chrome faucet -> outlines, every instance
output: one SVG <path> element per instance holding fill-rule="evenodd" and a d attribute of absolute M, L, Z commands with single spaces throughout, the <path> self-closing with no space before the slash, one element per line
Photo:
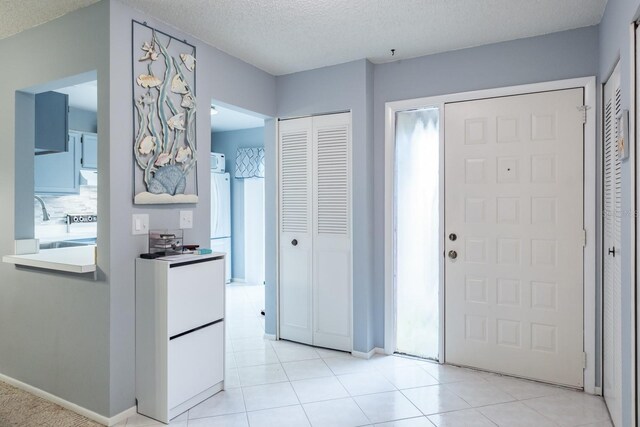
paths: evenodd
<path fill-rule="evenodd" d="M 35 200 L 37 200 L 41 205 L 42 209 L 42 213 L 43 221 L 49 221 L 50 219 L 50 214 L 49 214 L 45 203 L 43 199 L 40 197 L 36 195 L 34 195 Z"/>

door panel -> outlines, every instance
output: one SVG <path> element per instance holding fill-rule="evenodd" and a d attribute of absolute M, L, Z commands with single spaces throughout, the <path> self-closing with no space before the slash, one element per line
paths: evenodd
<path fill-rule="evenodd" d="M 576 387 L 583 385 L 583 155 L 583 118 L 577 108 L 583 104 L 583 89 L 557 91 L 448 104 L 445 109 L 445 237 L 454 232 L 459 239 L 446 242 L 447 259 L 445 265 L 446 319 L 446 362 Z"/>
<path fill-rule="evenodd" d="M 350 113 L 314 117 L 313 126 L 313 163 L 314 167 L 313 180 L 313 208 L 314 212 L 313 257 L 314 332 L 313 337 L 314 345 L 347 351 L 351 351 L 351 219 L 350 150 L 351 144 Z"/>
<path fill-rule="evenodd" d="M 280 240 L 280 334 L 281 338 L 309 344 L 313 343 L 312 316 L 312 203 L 311 197 L 312 187 L 312 118 L 306 118 L 280 122 L 279 150 L 280 156 Z"/>
<path fill-rule="evenodd" d="M 621 280 L 621 258 L 620 254 L 621 240 L 621 162 L 616 148 L 617 122 L 616 117 L 621 111 L 620 68 L 619 63 L 604 88 L 604 158 L 603 173 L 604 177 L 603 188 L 604 193 L 603 238 L 603 324 L 603 393 L 613 421 L 616 426 L 621 425 L 621 296 L 620 292 Z"/>

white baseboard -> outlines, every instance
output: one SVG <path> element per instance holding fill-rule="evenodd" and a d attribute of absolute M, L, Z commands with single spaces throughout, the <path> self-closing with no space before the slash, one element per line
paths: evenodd
<path fill-rule="evenodd" d="M 102 415 L 63 399 L 50 393 L 0 373 L 0 380 L 17 388 L 27 392 L 65 408 L 101 424 L 107 426 L 112 426 L 129 417 L 136 414 L 136 408 L 135 406 L 124 411 L 110 418 Z"/>
<path fill-rule="evenodd" d="M 376 347 L 367 352 L 363 352 L 355 351 L 355 350 L 351 352 L 352 356 L 359 358 L 365 359 L 369 359 L 375 354 L 384 354 L 384 349 Z"/>
<path fill-rule="evenodd" d="M 270 340 L 272 341 L 276 341 L 276 335 L 274 334 L 266 334 L 265 332 L 264 337 L 264 339 Z"/>
<path fill-rule="evenodd" d="M 245 279 L 237 278 L 231 278 L 231 284 L 236 283 L 246 283 L 246 281 Z"/>
<path fill-rule="evenodd" d="M 109 417 L 109 421 L 108 426 L 113 426 L 124 420 L 137 414 L 137 410 L 136 406 L 134 406 L 130 408 L 110 418 Z"/>

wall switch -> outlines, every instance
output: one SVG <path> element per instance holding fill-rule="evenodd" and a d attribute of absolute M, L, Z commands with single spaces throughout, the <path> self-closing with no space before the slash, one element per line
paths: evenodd
<path fill-rule="evenodd" d="M 188 229 L 193 228 L 193 211 L 189 210 L 185 211 L 180 211 L 180 228 L 183 229 Z"/>
<path fill-rule="evenodd" d="M 134 214 L 132 217 L 132 234 L 137 235 L 148 234 L 149 230 L 149 214 Z"/>

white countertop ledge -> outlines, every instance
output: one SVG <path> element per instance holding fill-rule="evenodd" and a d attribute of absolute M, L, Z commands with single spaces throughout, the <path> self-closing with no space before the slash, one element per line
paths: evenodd
<path fill-rule="evenodd" d="M 95 245 L 72 247 L 43 250 L 36 254 L 16 255 L 7 255 L 2 257 L 2 262 L 18 265 L 75 273 L 88 273 L 96 271 L 96 265 L 95 260 L 96 252 Z"/>

